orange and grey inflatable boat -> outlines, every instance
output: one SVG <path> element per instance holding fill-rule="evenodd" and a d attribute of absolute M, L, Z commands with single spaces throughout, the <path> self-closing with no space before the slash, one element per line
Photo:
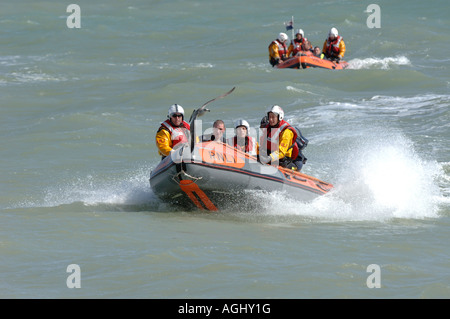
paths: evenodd
<path fill-rule="evenodd" d="M 348 62 L 344 61 L 340 61 L 339 63 L 325 59 L 321 59 L 311 54 L 306 54 L 304 53 L 297 56 L 292 57 L 282 62 L 274 67 L 282 69 L 286 68 L 301 69 L 312 68 L 310 67 L 317 68 L 322 68 L 336 70 L 346 69 L 348 66 Z"/>
<path fill-rule="evenodd" d="M 205 106 L 218 98 L 206 102 L 202 107 L 193 112 L 190 121 L 190 143 L 183 144 L 162 160 L 151 172 L 149 182 L 154 193 L 164 201 L 187 208 L 197 208 L 212 211 L 224 208 L 233 203 L 239 203 L 246 200 L 251 192 L 283 192 L 288 196 L 299 201 L 310 201 L 319 196 L 326 194 L 332 189 L 333 185 L 299 172 L 284 168 L 260 163 L 256 157 L 240 151 L 230 145 L 214 141 L 198 142 L 196 128 L 196 118 L 208 111 Z M 219 97 L 223 97 L 232 92 L 234 89 Z"/>
<path fill-rule="evenodd" d="M 285 192 L 287 196 L 299 201 L 310 201 L 319 196 L 328 193 L 334 186 L 315 178 L 299 172 L 258 162 L 257 158 L 242 152 L 227 144 L 211 141 L 196 143 L 193 154 L 187 144 L 163 159 L 151 173 L 150 178 L 150 184 L 154 193 L 163 200 L 175 204 L 213 211 L 223 208 L 228 204 L 244 200 L 249 191 L 274 192 Z"/>

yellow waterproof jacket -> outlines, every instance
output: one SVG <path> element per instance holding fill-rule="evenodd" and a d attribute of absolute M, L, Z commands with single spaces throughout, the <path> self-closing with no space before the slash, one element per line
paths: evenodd
<path fill-rule="evenodd" d="M 269 46 L 269 57 L 272 59 L 280 59 L 280 57 L 278 51 L 278 45 L 276 43 L 272 42 Z"/>
<path fill-rule="evenodd" d="M 287 52 L 286 56 L 289 57 L 290 57 L 294 50 L 294 47 L 292 41 L 287 50 Z"/>
<path fill-rule="evenodd" d="M 158 153 L 163 156 L 167 156 L 169 155 L 171 150 L 172 150 L 172 141 L 170 132 L 165 129 L 160 129 L 157 133 L 155 138 L 157 147 L 158 147 Z"/>
<path fill-rule="evenodd" d="M 289 147 L 293 144 L 294 133 L 291 130 L 286 128 L 280 133 L 279 140 L 279 146 L 278 150 L 273 151 L 270 155 L 272 163 L 273 162 L 280 159 L 281 159 L 285 157 L 291 157 L 292 155 L 293 148 Z"/>
<path fill-rule="evenodd" d="M 337 50 L 331 50 L 331 55 L 335 57 L 339 57 L 341 59 L 343 58 L 346 50 L 346 48 L 344 40 L 341 38 L 339 43 L 338 50 L 338 52 L 336 52 Z M 330 54 L 328 46 L 328 42 L 326 39 L 323 46 L 322 52 L 328 54 L 326 55 L 330 56 Z"/>
<path fill-rule="evenodd" d="M 269 52 L 269 58 L 272 60 L 280 60 L 284 59 L 287 55 L 287 48 L 280 43 L 279 45 L 277 41 L 273 41 L 269 46 L 268 48 Z M 282 48 L 282 50 L 280 53 L 280 48 Z"/>
<path fill-rule="evenodd" d="M 291 127 L 289 123 L 283 120 L 282 120 L 276 128 L 271 128 L 271 131 L 266 132 L 267 136 L 263 136 L 261 139 L 261 143 L 263 146 L 263 151 L 267 150 L 272 162 L 281 159 L 285 157 L 292 157 L 293 148 L 291 147 L 294 142 L 294 132 L 289 128 Z M 258 149 L 258 154 L 265 156 L 267 154 L 260 154 L 260 149 Z M 265 129 L 269 129 L 269 125 L 263 128 Z M 261 148 L 261 145 L 258 147 Z"/>
<path fill-rule="evenodd" d="M 179 143 L 184 143 L 188 142 L 189 130 L 190 127 L 189 124 L 183 121 L 182 127 L 173 127 L 167 119 L 165 122 L 163 122 L 156 135 L 155 139 L 159 154 L 163 156 L 168 156 L 175 145 Z"/>

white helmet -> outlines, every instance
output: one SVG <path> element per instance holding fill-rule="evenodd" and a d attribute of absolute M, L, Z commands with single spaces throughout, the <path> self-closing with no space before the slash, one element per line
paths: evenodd
<path fill-rule="evenodd" d="M 329 32 L 329 37 L 332 36 L 337 37 L 338 35 L 338 31 L 337 29 L 333 27 Z"/>
<path fill-rule="evenodd" d="M 183 120 L 184 118 L 184 110 L 182 106 L 177 104 L 174 104 L 169 108 L 168 113 L 168 118 L 169 118 L 174 114 L 179 113 L 183 115 Z"/>
<path fill-rule="evenodd" d="M 272 108 L 271 106 L 267 112 L 268 116 L 270 112 L 271 112 L 278 115 L 278 118 L 280 121 L 283 120 L 284 116 L 284 112 L 282 108 L 281 107 L 277 105 L 273 105 Z"/>
<path fill-rule="evenodd" d="M 296 29 L 296 34 L 301 34 L 303 38 L 304 36 L 304 31 L 302 29 L 298 29 L 297 31 Z"/>
<path fill-rule="evenodd" d="M 278 40 L 281 42 L 283 42 L 288 40 L 288 37 L 286 33 L 281 32 L 278 37 Z"/>
<path fill-rule="evenodd" d="M 250 129 L 249 123 L 246 120 L 240 119 L 235 122 L 235 128 L 237 128 L 241 126 L 245 126 L 247 129 L 248 132 Z"/>

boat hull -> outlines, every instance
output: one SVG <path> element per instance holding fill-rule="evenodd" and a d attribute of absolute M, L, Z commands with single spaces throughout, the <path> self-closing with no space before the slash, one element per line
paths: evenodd
<path fill-rule="evenodd" d="M 321 68 L 335 70 L 339 70 L 348 68 L 348 63 L 345 61 L 341 61 L 338 63 L 325 59 L 321 59 L 315 56 L 308 54 L 292 57 L 282 62 L 274 67 L 281 69 L 290 68 L 296 69 L 307 68 Z"/>
<path fill-rule="evenodd" d="M 327 193 L 334 186 L 304 174 L 287 169 L 259 163 L 256 158 L 241 152 L 225 144 L 213 142 L 206 142 L 195 145 L 194 153 L 190 153 L 188 148 L 184 148 L 163 159 L 150 175 L 150 184 L 154 193 L 163 200 L 168 202 L 186 207 L 194 207 L 210 210 L 217 210 L 247 199 L 252 192 L 282 192 L 293 199 L 301 201 L 310 201 L 319 196 Z"/>

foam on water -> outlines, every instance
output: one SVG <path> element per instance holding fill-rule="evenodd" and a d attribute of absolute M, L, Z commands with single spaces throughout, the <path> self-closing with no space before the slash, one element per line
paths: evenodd
<path fill-rule="evenodd" d="M 334 184 L 335 188 L 328 194 L 318 198 L 310 203 L 302 203 L 286 197 L 282 194 L 266 194 L 258 198 L 266 208 L 263 214 L 272 215 L 292 215 L 327 221 L 377 221 L 382 222 L 400 218 L 412 219 L 435 218 L 439 217 L 442 206 L 448 207 L 448 200 L 441 192 L 439 184 L 446 184 L 448 190 L 448 182 L 438 180 L 449 178 L 438 163 L 422 159 L 416 154 L 410 141 L 400 135 L 390 137 L 387 144 L 360 143 L 360 147 L 356 145 L 337 168 L 337 174 L 334 181 L 326 180 Z"/>
<path fill-rule="evenodd" d="M 411 63 L 407 57 L 403 56 L 395 56 L 397 57 L 392 57 L 378 58 L 374 57 L 361 59 L 357 58 L 348 61 L 349 65 L 348 69 L 389 69 L 393 66 L 397 66 L 410 65 Z"/>
<path fill-rule="evenodd" d="M 440 195 L 435 179 L 442 174 L 439 164 L 421 159 L 415 152 L 409 141 L 399 135 L 395 140 L 391 139 L 389 145 L 363 145 L 360 149 L 356 149 L 349 158 L 347 167 L 343 169 L 336 191 L 333 195 L 337 198 L 350 203 L 356 208 L 357 216 L 365 219 L 414 218 L 437 217 L 438 207 L 436 200 Z"/>
<path fill-rule="evenodd" d="M 16 207 L 56 207 L 62 205 L 68 205 L 76 203 L 81 203 L 86 206 L 97 206 L 104 205 L 109 207 L 114 206 L 118 209 L 124 208 L 130 206 L 149 205 L 149 209 L 155 208 L 150 206 L 156 204 L 156 208 L 161 204 L 154 194 L 151 192 L 148 180 L 148 173 L 147 168 L 142 168 L 135 171 L 128 172 L 109 178 L 91 175 L 75 177 L 69 180 L 62 180 L 44 190 L 41 198 L 33 199 L 29 199 L 15 206 Z"/>
<path fill-rule="evenodd" d="M 50 71 L 44 71 L 43 68 L 48 68 L 47 63 L 62 57 L 60 56 L 48 54 L 49 55 L 37 56 L 21 56 L 17 55 L 13 56 L 4 56 L 0 57 L 0 66 L 4 67 L 0 76 L 0 84 L 6 85 L 11 84 L 37 83 L 44 82 L 61 82 L 70 80 L 67 76 L 61 73 L 53 73 Z"/>

